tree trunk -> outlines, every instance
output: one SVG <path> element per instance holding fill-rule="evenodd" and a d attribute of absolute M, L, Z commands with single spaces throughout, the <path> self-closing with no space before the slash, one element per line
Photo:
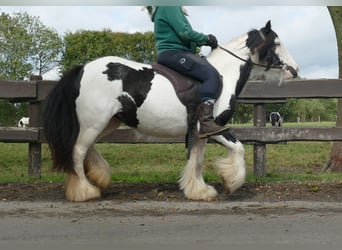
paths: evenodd
<path fill-rule="evenodd" d="M 338 50 L 339 72 L 339 78 L 342 78 L 342 6 L 327 6 L 334 25 L 337 40 Z M 326 163 L 325 170 L 329 170 L 335 172 L 342 172 L 342 142 L 334 142 L 331 150 L 330 157 Z M 342 99 L 338 99 L 336 127 L 342 127 Z"/>

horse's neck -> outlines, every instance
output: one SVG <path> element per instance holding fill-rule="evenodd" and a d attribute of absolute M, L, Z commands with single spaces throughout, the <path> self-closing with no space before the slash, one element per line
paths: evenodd
<path fill-rule="evenodd" d="M 237 84 L 243 73 L 240 68 L 245 64 L 245 62 L 231 55 L 223 50 L 219 48 L 211 52 L 208 57 L 208 61 L 218 70 L 223 77 L 223 86 L 222 90 L 221 95 L 217 100 L 215 107 L 215 113 L 218 114 L 230 107 L 230 103 L 232 95 L 235 95 Z M 246 60 L 251 56 L 250 50 L 247 48 L 245 43 L 247 38 L 247 34 L 241 36 L 222 46 L 235 54 L 240 57 Z M 248 76 L 245 76 L 245 81 L 247 81 Z M 250 74 L 247 71 L 246 74 Z"/>
<path fill-rule="evenodd" d="M 236 75 L 240 75 L 240 66 L 246 63 L 245 62 L 237 58 L 225 51 L 220 48 L 217 48 L 210 53 L 207 59 L 220 73 L 224 78 L 224 79 L 229 81 L 230 85 L 235 80 L 234 77 Z M 244 60 L 248 60 L 252 56 L 250 50 L 246 45 L 247 33 L 237 38 L 222 46 L 224 48 L 228 50 Z"/>

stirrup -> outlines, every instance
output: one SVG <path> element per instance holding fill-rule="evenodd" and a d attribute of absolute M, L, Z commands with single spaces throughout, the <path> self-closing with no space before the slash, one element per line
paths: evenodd
<path fill-rule="evenodd" d="M 223 127 L 222 129 L 210 132 L 200 133 L 198 134 L 200 135 L 198 135 L 200 139 L 204 139 L 214 135 L 218 135 L 222 134 L 227 131 L 230 130 L 230 127 Z"/>

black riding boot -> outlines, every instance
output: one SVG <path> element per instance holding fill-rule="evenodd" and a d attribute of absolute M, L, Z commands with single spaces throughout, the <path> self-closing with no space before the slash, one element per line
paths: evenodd
<path fill-rule="evenodd" d="M 199 118 L 200 125 L 199 138 L 206 138 L 212 135 L 219 134 L 219 133 L 229 129 L 228 127 L 220 126 L 215 123 L 213 115 L 213 107 L 214 105 L 210 103 L 201 103 L 199 107 Z"/>

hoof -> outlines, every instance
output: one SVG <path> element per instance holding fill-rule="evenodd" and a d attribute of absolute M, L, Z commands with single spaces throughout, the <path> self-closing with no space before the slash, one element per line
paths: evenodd
<path fill-rule="evenodd" d="M 183 192 L 184 192 L 185 197 L 191 200 L 198 201 L 216 201 L 217 199 L 217 192 L 213 187 L 209 185 L 204 185 L 206 186 L 191 188 L 184 188 Z"/>
<path fill-rule="evenodd" d="M 66 183 L 66 188 L 65 195 L 67 200 L 74 202 L 82 202 L 94 199 L 100 198 L 101 196 L 101 192 L 99 188 L 91 184 L 86 180 L 82 181 L 80 181 L 78 177 L 74 175 L 70 175 Z"/>
<path fill-rule="evenodd" d="M 218 197 L 216 196 L 214 197 L 208 197 L 207 201 L 206 199 L 207 202 L 218 201 Z"/>

